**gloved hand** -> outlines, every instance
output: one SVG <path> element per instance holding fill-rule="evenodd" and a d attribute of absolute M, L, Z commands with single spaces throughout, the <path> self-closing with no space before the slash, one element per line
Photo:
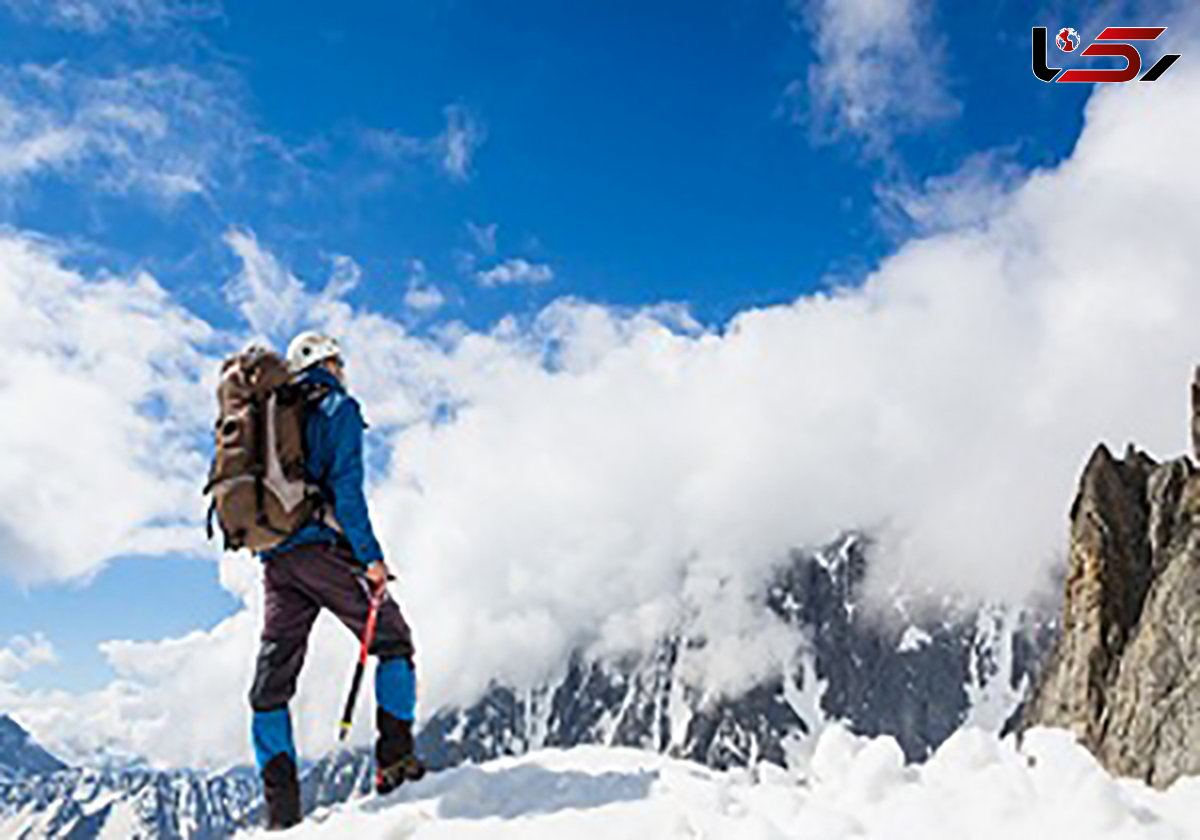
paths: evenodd
<path fill-rule="evenodd" d="M 373 593 L 377 593 L 385 587 L 388 580 L 395 579 L 389 573 L 385 561 L 379 560 L 369 566 L 366 573 L 367 579 Z"/>

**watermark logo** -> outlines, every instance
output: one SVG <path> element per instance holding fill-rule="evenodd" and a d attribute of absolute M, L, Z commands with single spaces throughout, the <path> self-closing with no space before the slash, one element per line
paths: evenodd
<path fill-rule="evenodd" d="M 1043 82 L 1074 82 L 1123 83 L 1137 79 L 1142 67 L 1141 55 L 1132 42 L 1156 40 L 1167 27 L 1107 27 L 1079 55 L 1089 57 L 1110 56 L 1124 58 L 1126 62 L 1125 68 L 1093 69 L 1073 68 L 1065 70 L 1048 66 L 1048 29 L 1044 27 L 1032 27 L 1032 62 L 1034 75 Z M 1161 57 L 1138 81 L 1152 82 L 1160 78 L 1173 63 L 1180 58 L 1180 54 L 1168 54 Z M 1056 32 L 1056 44 L 1064 52 L 1074 52 L 1082 41 L 1074 29 L 1063 27 Z"/>
<path fill-rule="evenodd" d="M 1073 52 L 1079 45 L 1080 41 L 1080 37 L 1077 31 L 1072 28 L 1061 28 L 1056 37 L 1057 46 L 1062 50 L 1066 52 Z"/>

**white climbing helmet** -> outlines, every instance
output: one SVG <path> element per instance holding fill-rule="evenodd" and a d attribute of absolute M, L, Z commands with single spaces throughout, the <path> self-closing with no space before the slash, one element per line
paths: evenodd
<path fill-rule="evenodd" d="M 289 370 L 293 375 L 309 368 L 314 365 L 327 359 L 339 356 L 341 351 L 336 339 L 313 331 L 306 331 L 296 336 L 289 345 L 287 352 L 287 359 Z"/>

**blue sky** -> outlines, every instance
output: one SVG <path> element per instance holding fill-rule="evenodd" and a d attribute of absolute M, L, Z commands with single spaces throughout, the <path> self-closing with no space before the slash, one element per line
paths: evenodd
<path fill-rule="evenodd" d="M 930 37 L 966 31 L 961 48 L 947 38 L 940 79 L 962 112 L 900 137 L 887 161 L 869 156 L 852 137 L 814 143 L 804 103 L 784 93 L 815 61 L 809 32 L 783 1 L 733 0 L 693 6 L 683 15 L 675 3 L 601 4 L 517 3 L 498 8 L 475 3 L 289 4 L 286 16 L 269 4 L 243 4 L 185 31 L 153 32 L 130 38 L 120 25 L 96 36 L 34 28 L 5 17 L 0 28 L 10 56 L 102 73 L 150 62 L 187 66 L 234 98 L 249 129 L 268 135 L 297 158 L 293 167 L 262 145 L 249 150 L 244 170 L 216 185 L 207 200 L 181 200 L 168 210 L 120 196 L 80 198 L 46 176 L 9 218 L 45 233 L 85 236 L 154 271 L 170 286 L 184 289 L 227 275 L 233 267 L 216 234 L 229 225 L 249 225 L 302 275 L 324 275 L 324 254 L 352 253 L 367 273 L 360 300 L 387 311 L 414 258 L 463 299 L 454 315 L 476 325 L 567 293 L 624 305 L 683 299 L 705 322 L 719 322 L 745 306 L 793 299 L 831 274 L 855 276 L 895 243 L 879 224 L 875 186 L 883 176 L 910 183 L 953 170 L 974 151 L 997 150 L 1022 166 L 1052 163 L 1070 150 L 1087 90 L 1033 85 L 1027 75 L 1028 27 L 1044 17 L 1036 4 L 948 4 L 932 9 Z M 371 132 L 430 139 L 443 130 L 446 107 L 462 108 L 483 134 L 466 179 L 456 180 L 414 161 L 401 165 L 365 147 Z M 498 250 L 552 266 L 557 280 L 544 286 L 481 292 L 460 275 L 454 252 L 471 247 L 466 223 L 497 225 Z"/>
<path fill-rule="evenodd" d="M 1071 152 L 1091 86 L 1043 85 L 1029 71 L 1030 26 L 1083 25 L 1097 10 L 1011 2 L 912 4 L 900 30 L 930 47 L 926 56 L 903 40 L 883 44 L 885 75 L 868 79 L 866 91 L 837 88 L 822 102 L 813 81 L 843 62 L 824 4 L 796 5 L 777 0 L 723 0 L 683 5 L 669 2 L 398 2 L 193 4 L 145 4 L 160 16 L 135 20 L 121 3 L 89 2 L 90 23 L 60 18 L 66 3 L 0 2 L 0 35 L 6 68 L 0 91 L 16 108 L 94 132 L 80 153 L 9 165 L 0 212 L 9 226 L 71 244 L 66 261 L 87 271 L 148 269 L 185 306 L 217 327 L 238 322 L 223 289 L 240 265 L 223 238 L 229 230 L 247 230 L 314 290 L 325 283 L 336 255 L 350 255 L 363 274 L 347 301 L 391 316 L 419 335 L 456 320 L 483 330 L 507 313 L 526 318 L 564 295 L 621 307 L 683 302 L 702 324 L 715 329 L 746 308 L 787 302 L 839 282 L 855 282 L 922 227 L 899 198 L 975 162 L 992 175 L 1054 165 Z M 237 608 L 210 562 L 165 558 L 117 559 L 93 579 L 25 588 L 0 577 L 0 639 L 41 630 L 52 638 L 61 663 L 22 676 L 27 687 L 93 688 L 112 676 L 94 645 L 107 638 L 156 639 L 210 626 Z M 103 98 L 169 115 L 165 138 L 105 115 L 77 116 Z M 437 308 L 404 304 L 413 279 L 445 300 Z M 196 178 L 189 186 L 151 181 L 142 166 Z M 485 272 L 506 264 L 518 282 L 488 284 Z M 115 91 L 102 83 L 144 72 L 152 76 Z M 857 124 L 848 108 L 863 98 L 869 119 Z"/>

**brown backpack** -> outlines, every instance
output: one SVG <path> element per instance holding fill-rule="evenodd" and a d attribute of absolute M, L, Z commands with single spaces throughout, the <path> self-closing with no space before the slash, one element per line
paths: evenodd
<path fill-rule="evenodd" d="M 325 389 L 305 387 L 291 382 L 286 361 L 279 354 L 254 345 L 224 360 L 217 393 L 220 413 L 215 428 L 215 453 L 203 493 L 213 493 L 208 518 L 208 536 L 213 537 L 212 516 L 215 511 L 228 551 L 245 547 L 256 553 L 273 548 L 306 521 L 325 512 L 319 489 L 305 481 L 304 418 L 308 402 L 324 397 Z"/>

